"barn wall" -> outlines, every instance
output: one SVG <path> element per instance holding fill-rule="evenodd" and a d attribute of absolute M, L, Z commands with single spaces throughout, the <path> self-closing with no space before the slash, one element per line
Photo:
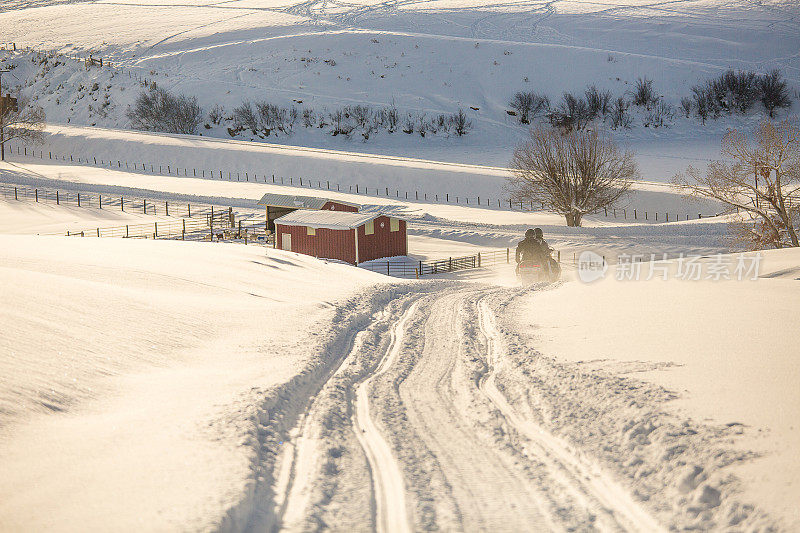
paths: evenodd
<path fill-rule="evenodd" d="M 375 232 L 371 235 L 365 235 L 365 226 L 361 225 L 358 229 L 359 253 L 359 261 L 363 262 L 381 258 L 407 254 L 406 243 L 406 221 L 400 220 L 400 230 L 396 232 L 390 232 L 390 221 L 388 216 L 380 216 L 374 220 Z"/>
<path fill-rule="evenodd" d="M 291 233 L 291 241 L 292 251 L 321 258 L 342 260 L 351 263 L 355 263 L 354 230 L 336 230 L 320 228 L 316 230 L 316 235 L 308 235 L 307 226 L 285 226 L 277 223 L 276 245 L 277 249 L 282 249 L 282 239 L 283 233 Z"/>
<path fill-rule="evenodd" d="M 334 201 L 327 201 L 322 208 L 322 210 L 329 210 L 347 212 L 358 212 L 359 208 L 357 207 L 339 203 Z"/>

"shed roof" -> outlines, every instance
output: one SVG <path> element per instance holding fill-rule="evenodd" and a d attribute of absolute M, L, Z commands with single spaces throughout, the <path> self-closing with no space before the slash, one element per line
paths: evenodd
<path fill-rule="evenodd" d="M 279 225 L 290 226 L 303 226 L 315 228 L 340 229 L 339 230 L 356 228 L 372 220 L 384 215 L 384 213 L 357 213 L 338 211 L 304 211 L 298 210 L 283 216 L 276 219 L 275 223 Z"/>
<path fill-rule="evenodd" d="M 292 195 L 287 195 L 272 193 L 266 193 L 259 201 L 257 205 L 271 206 L 300 209 L 322 209 L 325 204 L 331 201 L 345 205 L 359 207 L 358 204 L 354 204 L 349 202 L 327 198 Z"/>

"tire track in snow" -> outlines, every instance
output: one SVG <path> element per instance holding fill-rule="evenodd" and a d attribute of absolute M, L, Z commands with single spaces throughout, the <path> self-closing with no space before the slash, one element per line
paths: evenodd
<path fill-rule="evenodd" d="M 480 381 L 479 386 L 510 424 L 521 434 L 541 448 L 555 468 L 563 468 L 571 477 L 571 481 L 579 491 L 587 493 L 603 505 L 608 516 L 618 526 L 627 531 L 656 532 L 666 532 L 664 528 L 637 503 L 633 499 L 629 493 L 602 470 L 598 464 L 576 452 L 564 441 L 533 421 L 520 416 L 497 387 L 495 380 L 496 370 L 501 362 L 500 333 L 495 324 L 495 316 L 483 297 L 477 303 L 479 328 L 486 340 L 486 354 L 489 370 Z"/>
<path fill-rule="evenodd" d="M 399 466 L 388 444 L 370 416 L 368 388 L 374 379 L 386 373 L 397 358 L 403 345 L 405 327 L 417 308 L 416 301 L 403 314 L 391 329 L 391 341 L 375 373 L 359 384 L 356 390 L 355 407 L 353 422 L 356 435 L 367 457 L 371 469 L 376 506 L 376 529 L 380 532 L 394 532 L 405 533 L 411 531 L 406 511 L 404 480 Z"/>
<path fill-rule="evenodd" d="M 471 348 L 473 336 L 463 331 L 465 305 L 480 292 L 464 285 L 455 291 L 447 291 L 435 298 L 420 311 L 426 317 L 415 333 L 417 337 L 414 348 L 420 354 L 404 364 L 412 367 L 399 370 L 401 375 L 393 379 L 394 386 L 398 386 L 400 403 L 389 416 L 399 422 L 394 424 L 395 440 L 402 447 L 424 447 L 435 460 L 446 483 L 423 495 L 436 508 L 437 528 L 447 531 L 558 531 L 561 518 L 552 519 L 547 508 L 547 488 L 533 479 L 521 464 L 503 450 L 509 443 L 504 439 L 502 429 L 493 425 L 500 415 L 493 415 L 491 404 L 477 388 L 475 370 L 485 367 Z M 448 505 L 452 502 L 456 514 L 441 513 Z M 409 431 L 410 427 L 414 428 L 418 440 Z"/>

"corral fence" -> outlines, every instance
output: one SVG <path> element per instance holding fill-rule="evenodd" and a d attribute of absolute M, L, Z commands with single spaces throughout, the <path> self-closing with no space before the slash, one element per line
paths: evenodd
<path fill-rule="evenodd" d="M 246 244 L 262 244 L 271 242 L 271 236 L 266 235 L 262 224 L 242 224 L 241 220 L 236 223 L 232 222 L 227 212 L 222 212 L 216 224 L 210 216 L 190 219 L 184 218 L 179 221 L 155 221 L 151 223 L 129 224 L 123 226 L 105 227 L 100 227 L 78 230 L 68 230 L 65 235 L 75 237 L 101 237 L 186 240 L 215 241 L 240 241 Z"/>
<path fill-rule="evenodd" d="M 57 235 L 91 237 L 154 238 L 196 240 L 240 240 L 246 243 L 267 242 L 273 237 L 266 234 L 265 222 L 256 222 L 235 212 L 231 207 L 223 208 L 210 205 L 173 202 L 136 197 L 99 194 L 5 184 L 0 184 L 0 196 L 6 200 L 29 201 L 59 205 L 67 205 L 85 208 L 111 209 L 129 213 L 174 217 L 182 219 L 178 221 L 160 221 L 105 227 L 98 227 L 66 230 Z"/>
<path fill-rule="evenodd" d="M 200 169 L 170 164 L 160 164 L 142 161 L 124 161 L 120 159 L 89 157 L 59 154 L 48 151 L 46 159 L 44 149 L 37 150 L 26 146 L 9 147 L 10 153 L 39 159 L 69 162 L 105 168 L 179 177 L 206 178 L 239 182 L 262 183 L 360 195 L 369 197 L 395 199 L 405 201 L 414 201 L 444 205 L 457 205 L 493 209 L 503 209 L 526 212 L 545 211 L 545 205 L 531 200 L 520 201 L 516 200 L 448 193 L 432 193 L 416 191 L 402 191 L 398 188 L 340 184 L 334 181 L 290 176 L 286 177 L 262 172 L 238 171 L 219 169 Z M 628 220 L 654 222 L 672 222 L 713 217 L 722 214 L 717 212 L 711 213 L 681 214 L 631 208 L 606 208 L 595 214 L 610 218 Z"/>
<path fill-rule="evenodd" d="M 416 262 L 401 261 L 397 260 L 375 261 L 360 265 L 363 269 L 396 277 L 407 278 L 417 278 L 439 274 L 511 263 L 511 248 L 482 252 L 475 254 L 436 260 L 423 260 Z M 556 258 L 560 263 L 561 257 L 561 252 L 556 250 Z"/>

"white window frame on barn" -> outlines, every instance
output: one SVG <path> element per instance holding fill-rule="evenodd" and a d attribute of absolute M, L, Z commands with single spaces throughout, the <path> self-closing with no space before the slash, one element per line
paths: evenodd
<path fill-rule="evenodd" d="M 366 222 L 364 226 L 365 230 L 365 235 L 370 235 L 374 234 L 375 230 L 374 224 L 374 220 L 369 220 L 371 221 Z"/>
<path fill-rule="evenodd" d="M 399 219 L 394 218 L 390 218 L 390 231 L 392 232 L 396 232 L 400 230 L 400 223 Z"/>
<path fill-rule="evenodd" d="M 315 228 L 309 226 L 308 228 L 307 226 L 307 235 L 310 236 L 315 236 L 316 234 Z"/>

